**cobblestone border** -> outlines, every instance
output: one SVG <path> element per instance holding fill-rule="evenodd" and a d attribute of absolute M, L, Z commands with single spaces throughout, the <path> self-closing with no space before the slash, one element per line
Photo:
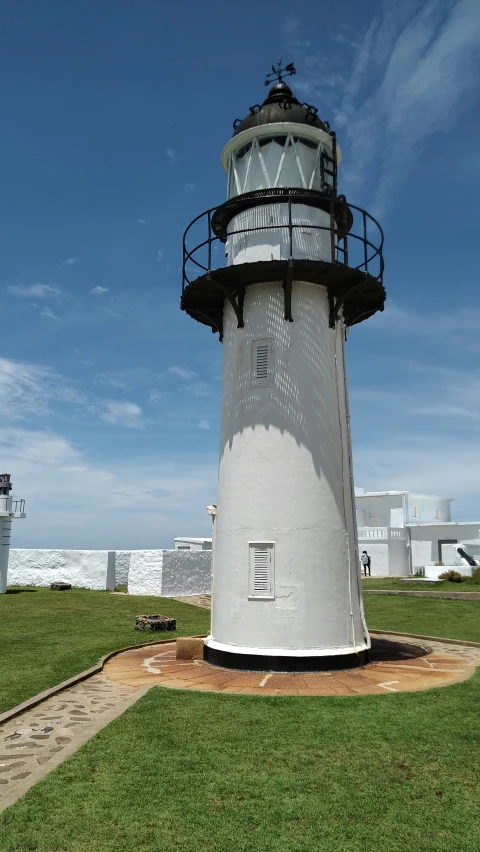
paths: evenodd
<path fill-rule="evenodd" d="M 77 674 L 55 686 L 45 690 L 0 714 L 0 726 L 16 716 L 31 709 L 45 700 L 52 697 L 74 685 L 102 672 L 105 663 L 113 657 L 125 651 L 132 650 L 150 645 L 156 645 L 168 642 L 172 642 L 172 637 L 161 639 L 156 639 L 149 642 L 139 643 L 121 648 L 110 652 L 101 657 L 95 665 Z M 194 638 L 205 638 L 206 634 L 204 636 Z"/>

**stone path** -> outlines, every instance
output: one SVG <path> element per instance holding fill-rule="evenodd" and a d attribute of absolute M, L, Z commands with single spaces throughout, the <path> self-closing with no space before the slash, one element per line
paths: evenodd
<path fill-rule="evenodd" d="M 453 642 L 447 645 L 434 641 L 426 643 L 385 634 L 377 635 L 372 640 L 372 662 L 362 668 L 334 672 L 290 673 L 243 672 L 212 666 L 201 660 L 185 661 L 176 659 L 175 642 L 127 651 L 112 658 L 104 667 L 105 676 L 116 683 L 138 687 L 150 685 L 207 692 L 213 692 L 284 696 L 288 695 L 307 696 L 379 694 L 419 690 L 448 685 L 467 679 L 480 663 L 480 648 L 460 646 Z"/>
<path fill-rule="evenodd" d="M 102 672 L 65 690 L 0 726 L 0 811 L 16 800 L 30 787 L 68 757 L 110 721 L 122 713 L 148 690 L 111 682 Z"/>
<path fill-rule="evenodd" d="M 178 596 L 173 599 L 189 604 L 197 606 L 208 609 L 211 609 L 211 595 L 193 595 L 189 596 Z"/>

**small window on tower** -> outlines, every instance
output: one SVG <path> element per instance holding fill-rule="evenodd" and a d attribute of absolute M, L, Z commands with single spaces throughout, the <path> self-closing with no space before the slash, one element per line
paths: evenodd
<path fill-rule="evenodd" d="M 249 598 L 272 600 L 275 596 L 274 591 L 274 542 L 249 542 Z"/>
<path fill-rule="evenodd" d="M 273 339 L 268 338 L 266 339 L 256 340 L 252 341 L 252 353 L 251 386 L 270 386 L 274 384 L 274 352 Z"/>

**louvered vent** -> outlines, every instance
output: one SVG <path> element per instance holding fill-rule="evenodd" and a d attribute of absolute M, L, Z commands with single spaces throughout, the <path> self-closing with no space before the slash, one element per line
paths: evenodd
<path fill-rule="evenodd" d="M 272 599 L 274 596 L 274 547 L 273 543 L 250 543 L 250 570 L 249 597 Z"/>
<path fill-rule="evenodd" d="M 273 356 L 273 339 L 264 339 L 262 340 L 256 340 L 252 341 L 252 386 L 266 386 L 274 384 Z"/>
<path fill-rule="evenodd" d="M 256 352 L 256 378 L 259 380 L 268 380 L 268 344 L 258 344 Z"/>

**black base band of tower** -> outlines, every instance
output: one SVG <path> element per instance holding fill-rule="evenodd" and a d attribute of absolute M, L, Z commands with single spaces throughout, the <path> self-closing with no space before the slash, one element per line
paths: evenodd
<path fill-rule="evenodd" d="M 210 664 L 218 667 L 243 671 L 276 672 L 302 672 L 337 671 L 355 668 L 366 665 L 369 661 L 369 655 L 368 650 L 339 655 L 309 657 L 271 656 L 229 652 L 204 645 L 204 660 Z"/>

